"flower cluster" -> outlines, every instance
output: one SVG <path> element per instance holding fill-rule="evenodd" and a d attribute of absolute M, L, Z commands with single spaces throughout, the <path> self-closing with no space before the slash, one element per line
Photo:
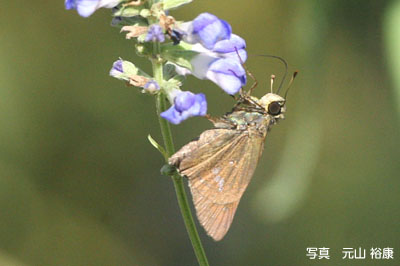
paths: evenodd
<path fill-rule="evenodd" d="M 247 58 L 245 41 L 240 37 L 232 33 L 232 29 L 229 23 L 209 13 L 202 13 L 192 21 L 186 22 L 178 22 L 172 17 L 167 15 L 168 10 L 190 2 L 193 0 L 174 0 L 152 1 L 134 0 L 130 2 L 126 0 L 65 0 L 66 9 L 76 9 L 81 16 L 88 17 L 100 8 L 113 8 L 113 26 L 121 26 L 121 31 L 126 32 L 126 39 L 135 39 L 137 51 L 140 55 L 147 56 L 153 61 L 155 57 L 166 66 L 170 66 L 169 71 L 165 71 L 163 80 L 157 80 L 150 76 L 130 62 L 120 59 L 115 62 L 110 72 L 111 76 L 124 81 L 133 86 L 140 87 L 144 93 L 165 95 L 169 100 L 172 106 L 167 110 L 161 113 L 162 117 L 174 124 L 178 124 L 191 116 L 206 116 L 207 106 L 205 95 L 201 93 L 195 94 L 189 91 L 181 91 L 182 76 L 190 74 L 200 79 L 207 79 L 215 83 L 227 93 L 234 96 L 246 83 L 246 72 L 242 65 Z"/>

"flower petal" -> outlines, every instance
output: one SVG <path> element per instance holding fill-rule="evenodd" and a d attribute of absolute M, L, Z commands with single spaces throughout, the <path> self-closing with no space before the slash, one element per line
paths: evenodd
<path fill-rule="evenodd" d="M 185 31 L 185 28 L 187 33 L 183 34 L 183 39 L 187 42 L 193 44 L 200 43 L 208 49 L 212 49 L 214 47 L 215 43 L 221 40 L 229 39 L 231 34 L 231 26 L 225 21 L 220 19 L 214 15 L 207 13 L 202 13 L 191 22 L 192 23 L 182 25 L 181 29 Z"/>
<path fill-rule="evenodd" d="M 143 86 L 144 90 L 145 91 L 150 93 L 154 93 L 160 90 L 160 88 L 158 84 L 155 80 L 151 80 L 149 81 Z"/>
<path fill-rule="evenodd" d="M 207 103 L 205 95 L 202 93 L 200 93 L 196 95 L 196 100 L 195 100 L 199 105 L 199 109 L 198 114 L 201 116 L 205 116 L 207 112 Z"/>
<path fill-rule="evenodd" d="M 207 73 L 207 78 L 214 82 L 219 86 L 226 92 L 232 95 L 238 92 L 242 86 L 246 85 L 246 73 L 242 65 L 235 60 L 228 58 L 220 59 L 212 63 Z"/>
<path fill-rule="evenodd" d="M 109 73 L 109 75 L 115 78 L 119 79 L 123 78 L 124 74 L 123 67 L 123 60 L 120 59 L 114 62 L 112 67 Z"/>
<path fill-rule="evenodd" d="M 163 30 L 160 25 L 156 24 L 154 24 L 149 27 L 145 40 L 146 42 L 150 42 L 150 41 L 154 42 L 158 41 L 159 42 L 164 42 L 165 40 L 165 38 Z"/>
<path fill-rule="evenodd" d="M 220 40 L 222 41 L 217 42 L 212 50 L 215 52 L 220 53 L 226 53 L 235 52 L 237 48 L 237 50 L 244 49 L 246 48 L 246 44 L 244 39 L 235 34 L 231 34 L 231 35 L 230 39 Z"/>
<path fill-rule="evenodd" d="M 99 4 L 99 8 L 112 8 L 118 5 L 122 0 L 100 0 Z"/>
<path fill-rule="evenodd" d="M 229 58 L 235 60 L 239 63 L 241 64 L 245 62 L 247 59 L 247 54 L 246 50 L 242 49 L 234 52 L 222 54 L 221 57 L 225 58 Z"/>
<path fill-rule="evenodd" d="M 111 8 L 116 6 L 123 0 L 66 0 L 65 3 L 65 8 L 68 9 L 77 9 L 78 14 L 83 17 L 87 17 L 94 13 L 97 9 L 102 8 L 100 7 Z"/>
<path fill-rule="evenodd" d="M 176 125 L 182 122 L 183 121 L 181 117 L 180 116 L 179 112 L 176 111 L 175 106 L 171 106 L 168 110 L 165 111 L 160 114 L 161 117 Z"/>
<path fill-rule="evenodd" d="M 68 10 L 77 8 L 76 7 L 76 0 L 66 0 L 65 3 L 65 8 Z"/>
<path fill-rule="evenodd" d="M 214 61 L 218 60 L 218 58 L 203 53 L 194 57 L 191 61 L 191 63 L 193 67 L 192 74 L 198 78 L 203 79 L 207 78 L 206 75 L 210 67 Z"/>
<path fill-rule="evenodd" d="M 180 112 L 182 112 L 191 108 L 195 102 L 195 95 L 192 93 L 187 91 L 183 91 L 185 92 L 182 92 L 176 97 L 174 101 L 176 110 Z"/>
<path fill-rule="evenodd" d="M 79 15 L 83 17 L 87 17 L 93 14 L 98 8 L 99 1 L 97 0 L 76 0 L 76 8 Z"/>
<path fill-rule="evenodd" d="M 184 91 L 177 94 L 174 100 L 174 104 L 170 108 L 164 112 L 160 114 L 163 118 L 174 124 L 178 124 L 190 117 L 197 116 L 202 116 L 206 115 L 207 109 L 207 104 L 206 100 L 205 95 L 201 93 L 199 94 L 194 94 L 188 91 Z"/>
<path fill-rule="evenodd" d="M 219 54 L 220 57 L 236 59 L 239 63 L 245 62 L 247 59 L 246 45 L 245 40 L 237 35 L 233 34 L 231 34 L 231 38 L 227 40 L 223 40 L 216 43 L 212 51 Z"/>

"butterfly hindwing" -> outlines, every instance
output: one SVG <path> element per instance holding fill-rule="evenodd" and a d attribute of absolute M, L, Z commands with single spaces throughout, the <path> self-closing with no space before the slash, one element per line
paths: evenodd
<path fill-rule="evenodd" d="M 200 135 L 199 139 L 191 142 L 186 145 L 179 151 L 170 158 L 169 163 L 178 167 L 181 174 L 188 177 L 193 200 L 198 218 L 200 222 L 207 232 L 215 240 L 221 240 L 228 230 L 231 224 L 241 197 L 247 186 L 255 170 L 257 163 L 262 151 L 266 132 L 261 134 L 250 131 L 233 129 L 215 128 L 204 132 Z"/>

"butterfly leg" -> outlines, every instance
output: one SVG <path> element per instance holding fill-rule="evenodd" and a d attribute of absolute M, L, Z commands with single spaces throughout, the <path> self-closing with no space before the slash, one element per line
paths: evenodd
<path fill-rule="evenodd" d="M 212 117 L 211 115 L 207 114 L 206 114 L 205 118 L 207 119 L 212 123 L 213 123 L 216 128 L 234 128 L 238 125 L 234 124 L 232 121 L 222 118 L 224 117 L 220 118 Z"/>
<path fill-rule="evenodd" d="M 248 75 L 253 79 L 253 83 L 248 92 L 248 95 L 251 95 L 254 89 L 258 84 L 258 82 L 254 76 L 247 68 L 243 63 L 243 65 Z"/>
<path fill-rule="evenodd" d="M 212 115 L 207 114 L 206 113 L 205 118 L 214 124 L 220 122 L 221 120 L 222 119 L 215 117 L 210 116 Z"/>
<path fill-rule="evenodd" d="M 257 87 L 258 83 L 258 82 L 254 76 L 248 69 L 244 62 L 241 62 L 241 63 L 245 70 L 248 76 L 253 80 L 253 84 L 252 85 L 246 94 L 246 96 L 250 96 L 252 93 L 255 87 Z"/>
<path fill-rule="evenodd" d="M 250 88 L 246 96 L 243 95 L 242 94 L 242 88 L 241 91 L 241 97 L 247 98 L 245 97 L 248 96 L 249 96 L 253 93 L 252 92 L 254 89 L 258 84 L 258 82 L 254 76 L 248 69 L 246 65 L 241 58 L 238 51 L 236 47 L 235 46 L 235 50 L 241 64 L 250 78 L 254 81 L 253 85 Z"/>
<path fill-rule="evenodd" d="M 246 99 L 246 94 L 243 89 L 242 87 L 239 92 L 240 97 L 233 96 L 236 102 L 237 103 L 233 106 L 233 110 L 235 110 L 242 104 L 244 99 Z"/>

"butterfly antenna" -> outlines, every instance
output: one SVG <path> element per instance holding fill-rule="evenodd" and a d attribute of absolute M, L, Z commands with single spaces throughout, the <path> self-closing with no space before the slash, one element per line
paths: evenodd
<path fill-rule="evenodd" d="M 273 93 L 273 86 L 275 78 L 275 75 L 271 75 L 271 93 Z"/>
<path fill-rule="evenodd" d="M 284 64 L 285 68 L 285 73 L 281 81 L 277 91 L 276 94 L 279 94 L 280 90 L 281 89 L 284 82 L 288 73 L 288 65 L 286 61 L 281 57 L 273 55 L 256 54 L 255 56 L 267 57 L 274 58 L 279 60 Z"/>
<path fill-rule="evenodd" d="M 295 71 L 292 76 L 287 89 L 286 90 L 284 97 L 284 99 L 287 99 L 287 95 L 290 88 L 292 84 L 298 73 L 298 71 Z"/>

